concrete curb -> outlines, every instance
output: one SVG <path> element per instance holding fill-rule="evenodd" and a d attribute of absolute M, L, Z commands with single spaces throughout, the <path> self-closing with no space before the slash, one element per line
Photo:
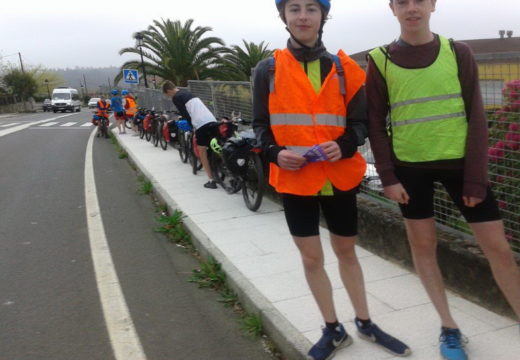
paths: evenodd
<path fill-rule="evenodd" d="M 312 345 L 309 340 L 300 333 L 251 283 L 226 257 L 219 249 L 215 247 L 209 238 L 189 216 L 185 215 L 183 222 L 195 246 L 203 258 L 213 257 L 221 264 L 226 274 L 229 287 L 236 292 L 244 308 L 249 312 L 253 312 L 260 316 L 265 332 L 287 360 L 292 360 L 304 359 L 308 350 Z M 166 205 L 170 214 L 175 210 L 182 210 L 175 201 L 147 169 L 138 160 L 130 148 L 126 147 L 124 143 L 118 141 L 119 145 L 127 152 L 128 158 L 152 184 L 154 194 L 158 200 Z M 118 139 L 120 138 L 113 132 L 114 136 Z"/>

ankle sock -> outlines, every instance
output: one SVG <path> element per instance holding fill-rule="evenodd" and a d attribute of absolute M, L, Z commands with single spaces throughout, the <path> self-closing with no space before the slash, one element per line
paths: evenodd
<path fill-rule="evenodd" d="M 330 330 L 333 331 L 337 331 L 337 327 L 339 326 L 339 323 L 336 319 L 336 321 L 331 323 L 327 322 L 325 322 L 326 327 Z"/>
<path fill-rule="evenodd" d="M 367 329 L 367 328 L 371 327 L 372 323 L 370 319 L 364 320 L 357 317 L 356 316 L 355 320 L 358 325 L 363 329 Z"/>

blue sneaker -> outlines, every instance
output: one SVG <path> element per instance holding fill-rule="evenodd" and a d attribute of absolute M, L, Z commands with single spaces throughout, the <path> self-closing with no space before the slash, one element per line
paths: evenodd
<path fill-rule="evenodd" d="M 316 344 L 312 347 L 308 353 L 307 359 L 312 360 L 327 360 L 332 359 L 336 351 L 341 348 L 346 347 L 352 343 L 352 339 L 346 332 L 342 324 L 339 324 L 335 332 L 327 328 L 323 328 L 323 335 Z"/>
<path fill-rule="evenodd" d="M 459 329 L 442 328 L 442 331 L 439 339 L 440 343 L 440 352 L 443 359 L 448 360 L 467 360 L 468 358 L 464 348 L 467 342 L 467 338 L 463 337 Z"/>
<path fill-rule="evenodd" d="M 378 326 L 372 323 L 370 327 L 366 328 L 362 328 L 362 323 L 356 319 L 355 322 L 358 332 L 360 338 L 374 343 L 382 347 L 382 348 L 396 356 L 403 357 L 409 356 L 411 352 L 410 348 L 404 343 L 381 330 Z"/>

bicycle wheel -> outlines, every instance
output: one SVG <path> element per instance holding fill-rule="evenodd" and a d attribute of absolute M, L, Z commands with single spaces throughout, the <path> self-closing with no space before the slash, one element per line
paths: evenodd
<path fill-rule="evenodd" d="M 159 129 L 159 139 L 160 145 L 163 150 L 167 150 L 168 144 L 165 137 L 164 136 L 162 129 L 163 128 Z"/>
<path fill-rule="evenodd" d="M 158 124 L 154 127 L 154 130 L 152 134 L 153 138 L 153 143 L 154 147 L 157 147 L 159 143 L 159 139 L 161 135 L 160 130 Z"/>
<path fill-rule="evenodd" d="M 212 153 L 210 162 L 212 173 L 214 179 L 228 194 L 232 194 L 236 193 L 240 190 L 242 186 L 240 178 L 233 176 L 224 163 L 222 157 L 218 154 Z"/>
<path fill-rule="evenodd" d="M 145 130 L 145 137 L 147 141 L 150 141 L 152 136 L 152 130 L 150 126 Z"/>
<path fill-rule="evenodd" d="M 140 139 L 143 139 L 145 135 L 145 132 L 143 127 L 142 124 L 139 124 L 138 128 L 139 132 L 139 135 Z"/>
<path fill-rule="evenodd" d="M 199 166 L 200 162 L 199 158 L 196 155 L 193 150 L 191 150 L 189 156 L 189 161 L 192 168 L 192 172 L 195 176 L 197 174 L 198 170 L 200 170 Z"/>
<path fill-rule="evenodd" d="M 266 185 L 263 167 L 262 160 L 257 153 L 251 152 L 248 156 L 246 162 L 246 167 L 244 177 L 243 175 L 242 192 L 243 198 L 247 208 L 252 211 L 257 211 L 261 204 Z"/>
<path fill-rule="evenodd" d="M 186 163 L 188 160 L 188 154 L 186 146 L 187 139 L 186 138 L 186 133 L 182 131 L 179 131 L 178 139 L 179 143 L 179 147 L 178 149 L 180 158 L 183 163 Z"/>
<path fill-rule="evenodd" d="M 132 129 L 133 119 L 131 118 L 129 119 L 125 119 L 125 120 L 124 124 L 126 128 L 131 129 Z"/>

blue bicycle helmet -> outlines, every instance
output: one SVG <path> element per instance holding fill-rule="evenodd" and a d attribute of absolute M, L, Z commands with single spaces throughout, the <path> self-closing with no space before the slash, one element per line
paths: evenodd
<path fill-rule="evenodd" d="M 128 95 L 129 93 L 129 91 L 125 89 L 123 91 L 122 89 L 121 95 Z"/>
<path fill-rule="evenodd" d="M 118 90 L 117 89 L 113 89 L 111 92 L 112 95 L 118 95 Z"/>
<path fill-rule="evenodd" d="M 324 16 L 326 17 L 328 14 L 330 10 L 331 6 L 330 0 L 315 0 L 318 1 L 324 10 Z M 283 8 L 283 6 L 286 0 L 275 0 L 275 3 L 277 7 L 279 12 L 282 12 Z"/>

